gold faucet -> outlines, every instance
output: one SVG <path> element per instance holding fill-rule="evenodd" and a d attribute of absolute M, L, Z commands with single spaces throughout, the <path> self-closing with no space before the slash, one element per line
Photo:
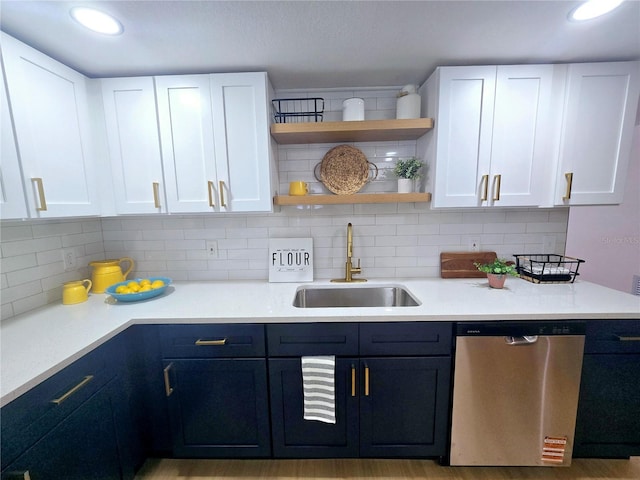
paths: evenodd
<path fill-rule="evenodd" d="M 354 267 L 352 263 L 353 245 L 353 241 L 352 224 L 348 222 L 347 229 L 347 257 L 345 267 L 345 278 L 336 279 L 332 279 L 331 282 L 344 282 L 348 283 L 355 282 L 365 282 L 368 280 L 360 278 L 353 280 L 353 274 L 360 274 L 362 271 L 360 265 L 360 259 L 358 259 L 357 267 Z"/>

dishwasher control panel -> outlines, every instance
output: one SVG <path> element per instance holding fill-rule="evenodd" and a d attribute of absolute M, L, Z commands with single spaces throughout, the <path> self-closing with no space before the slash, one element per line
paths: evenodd
<path fill-rule="evenodd" d="M 539 321 L 501 322 L 498 321 L 494 322 L 457 323 L 456 332 L 457 336 L 532 336 L 536 335 L 541 336 L 568 335 L 584 335 L 586 330 L 586 323 L 582 321 Z"/>

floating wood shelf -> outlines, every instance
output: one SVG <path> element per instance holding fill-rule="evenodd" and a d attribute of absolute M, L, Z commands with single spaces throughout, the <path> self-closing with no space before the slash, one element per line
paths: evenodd
<path fill-rule="evenodd" d="M 288 123 L 277 123 L 271 124 L 271 134 L 278 144 L 333 143 L 344 142 L 392 141 L 407 140 L 414 140 L 420 137 L 433 128 L 433 118 L 420 118 L 418 119 L 401 119 L 327 122 Z"/>
<path fill-rule="evenodd" d="M 286 206 L 297 205 L 324 205 L 347 204 L 369 204 L 392 203 L 422 203 L 431 201 L 431 193 L 374 193 L 372 194 L 332 195 L 315 195 L 293 196 L 282 195 L 274 197 L 274 205 Z"/>

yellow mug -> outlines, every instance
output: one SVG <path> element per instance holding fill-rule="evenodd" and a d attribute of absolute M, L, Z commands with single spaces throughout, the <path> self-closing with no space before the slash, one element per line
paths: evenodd
<path fill-rule="evenodd" d="M 88 297 L 88 293 L 92 285 L 92 281 L 88 279 L 83 279 L 85 280 L 67 282 L 63 284 L 62 301 L 63 304 L 68 305 L 80 303 L 87 301 Z"/>
<path fill-rule="evenodd" d="M 308 186 L 306 182 L 300 181 L 291 181 L 289 188 L 289 195 L 294 196 L 302 196 L 308 194 Z"/>

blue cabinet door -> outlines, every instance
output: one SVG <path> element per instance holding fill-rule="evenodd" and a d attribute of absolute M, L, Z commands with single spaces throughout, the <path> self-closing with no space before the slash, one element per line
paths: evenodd
<path fill-rule="evenodd" d="M 358 360 L 346 358 L 336 359 L 335 386 L 336 424 L 332 424 L 310 420 L 303 420 L 303 388 L 301 364 L 300 358 L 270 358 L 269 363 L 269 376 L 271 392 L 271 407 L 274 456 L 278 458 L 323 458 L 358 457 L 358 438 L 359 434 L 358 417 Z"/>
<path fill-rule="evenodd" d="M 446 454 L 451 361 L 450 357 L 417 357 L 377 358 L 360 359 L 361 380 L 360 411 L 360 456 L 365 457 L 442 457 Z"/>
<path fill-rule="evenodd" d="M 115 384 L 112 382 L 100 390 L 13 462 L 2 473 L 2 479 L 21 478 L 29 478 L 33 480 L 110 480 L 123 478 L 119 457 L 111 389 Z"/>
<path fill-rule="evenodd" d="M 230 358 L 226 359 L 164 359 L 165 385 L 173 443 L 174 456 L 196 458 L 268 457 L 271 453 L 266 363 L 265 359 Z"/>

